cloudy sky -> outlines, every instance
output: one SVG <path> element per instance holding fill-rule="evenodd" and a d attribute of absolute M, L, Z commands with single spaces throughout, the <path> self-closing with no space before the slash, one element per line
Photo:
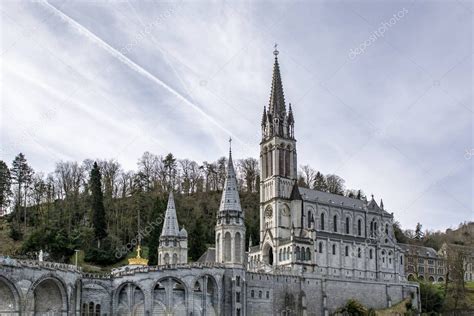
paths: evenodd
<path fill-rule="evenodd" d="M 53 170 L 56 161 L 92 158 L 115 158 L 127 169 L 135 169 L 138 157 L 145 151 L 161 154 L 171 153 L 198 161 L 211 160 L 226 154 L 229 135 L 234 139 L 233 151 L 237 158 L 258 157 L 261 113 L 269 98 L 274 42 L 278 43 L 279 55 L 286 100 L 292 103 L 295 115 L 299 165 L 308 164 L 325 173 L 336 173 L 344 178 L 348 188 L 361 188 L 379 200 L 382 196 L 385 205 L 406 228 L 413 228 L 418 221 L 429 229 L 446 229 L 473 218 L 473 167 L 474 155 L 473 132 L 473 5 L 471 1 L 274 1 L 190 2 L 138 1 L 35 1 L 4 1 L 0 7 L 1 17 L 1 145 L 0 158 L 10 163 L 18 152 L 23 152 L 35 169 L 47 173 Z"/>

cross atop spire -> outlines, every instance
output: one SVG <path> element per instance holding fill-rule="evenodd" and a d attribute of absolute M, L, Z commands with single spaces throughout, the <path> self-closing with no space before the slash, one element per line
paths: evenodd
<path fill-rule="evenodd" d="M 275 59 L 279 53 L 278 49 L 277 48 L 278 44 L 276 42 L 274 45 L 274 50 L 273 54 L 275 55 Z"/>

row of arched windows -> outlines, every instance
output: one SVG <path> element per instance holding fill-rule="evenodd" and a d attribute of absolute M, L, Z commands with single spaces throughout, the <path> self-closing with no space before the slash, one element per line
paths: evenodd
<path fill-rule="evenodd" d="M 318 252 L 323 254 L 324 248 L 323 242 L 319 242 L 318 245 Z M 332 254 L 335 255 L 337 254 L 337 244 L 332 244 Z M 357 249 L 357 253 L 356 254 L 358 258 L 361 258 L 362 256 L 362 248 L 358 247 Z M 349 256 L 349 246 L 345 246 L 344 251 L 345 256 Z M 373 259 L 373 249 L 369 249 L 369 259 Z"/>
<path fill-rule="evenodd" d="M 310 247 L 301 247 L 301 249 L 298 245 L 295 249 L 295 259 L 297 260 L 306 261 L 311 260 L 311 252 Z M 282 261 L 289 260 L 291 256 L 291 251 L 289 245 L 288 247 L 282 248 L 279 251 L 279 261 Z"/>
<path fill-rule="evenodd" d="M 334 214 L 333 219 L 333 232 L 338 232 L 338 216 Z M 345 234 L 350 234 L 350 229 L 351 225 L 349 217 L 346 217 L 345 224 Z M 362 220 L 358 218 L 357 223 L 357 236 L 362 236 Z M 321 230 L 325 230 L 325 213 L 321 213 L 320 218 L 320 228 Z M 310 212 L 308 212 L 308 228 L 310 225 L 310 217 Z"/>
<path fill-rule="evenodd" d="M 291 157 L 292 153 L 290 144 L 285 148 L 277 148 L 277 153 L 279 157 L 278 159 L 279 175 L 289 177 L 291 173 Z M 265 146 L 262 153 L 262 159 L 263 169 L 262 167 L 263 175 L 263 179 L 264 179 L 273 175 L 273 153 L 275 148 L 271 146 L 267 149 Z"/>
<path fill-rule="evenodd" d="M 101 305 L 99 304 L 95 304 L 92 302 L 88 303 L 90 304 L 84 303 L 83 302 L 81 315 L 84 316 L 100 316 L 101 310 Z"/>

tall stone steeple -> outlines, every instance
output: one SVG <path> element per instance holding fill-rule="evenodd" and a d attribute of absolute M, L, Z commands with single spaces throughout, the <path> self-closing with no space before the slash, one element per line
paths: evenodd
<path fill-rule="evenodd" d="M 293 126 L 294 122 L 290 104 L 290 111 L 287 113 L 279 64 L 278 59 L 279 52 L 275 47 L 274 54 L 275 58 L 274 62 L 270 98 L 267 112 L 265 107 L 262 120 L 262 135 L 265 140 L 273 136 L 278 136 L 293 139 Z"/>
<path fill-rule="evenodd" d="M 301 224 L 291 222 L 297 218 L 292 206 L 298 204 L 293 202 L 292 192 L 297 178 L 297 165 L 296 142 L 294 135 L 294 113 L 290 103 L 287 111 L 278 57 L 279 53 L 275 45 L 273 70 L 270 97 L 268 107 L 264 107 L 262 122 L 262 138 L 260 146 L 260 238 L 264 261 L 271 265 L 277 263 L 276 256 L 279 240 L 289 238 L 292 226 L 299 228 Z"/>
<path fill-rule="evenodd" d="M 232 152 L 230 147 L 228 161 L 227 172 L 219 209 L 217 213 L 216 234 L 216 262 L 231 265 L 243 265 L 244 261 L 245 241 L 245 233 L 244 214 L 241 207 L 237 184 L 237 180 L 232 159 Z"/>
<path fill-rule="evenodd" d="M 158 265 L 173 264 L 178 264 L 187 263 L 187 253 L 188 249 L 187 244 L 187 232 L 183 227 L 180 231 L 179 229 L 173 193 L 170 192 L 161 235 L 158 250 Z"/>

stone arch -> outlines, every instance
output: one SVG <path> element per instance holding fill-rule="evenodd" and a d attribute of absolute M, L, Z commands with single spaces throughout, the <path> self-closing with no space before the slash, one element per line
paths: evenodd
<path fill-rule="evenodd" d="M 263 255 L 263 261 L 268 264 L 271 265 L 273 265 L 274 258 L 273 255 L 273 247 L 269 244 L 271 243 L 265 243 L 262 249 Z"/>
<path fill-rule="evenodd" d="M 33 284 L 30 287 L 27 294 L 27 312 L 36 315 L 48 315 L 52 314 L 56 315 L 67 314 L 69 309 L 67 290 L 67 286 L 63 280 L 51 274 L 47 274 L 40 278 Z"/>
<path fill-rule="evenodd" d="M 219 307 L 219 291 L 218 284 L 216 280 L 213 276 L 206 274 L 198 276 L 193 282 L 192 305 L 193 315 L 218 315 Z"/>
<path fill-rule="evenodd" d="M 20 314 L 20 304 L 21 298 L 19 292 L 14 284 L 8 279 L 0 274 L 0 298 L 2 298 L 0 301 L 0 315 L 6 314 L 9 315 Z"/>
<path fill-rule="evenodd" d="M 113 300 L 114 304 L 114 310 L 117 315 L 124 316 L 137 316 L 144 315 L 144 309 L 145 297 L 143 289 L 134 282 L 123 282 L 114 292 L 114 296 Z"/>
<path fill-rule="evenodd" d="M 186 300 L 188 294 L 188 290 L 185 283 L 181 280 L 173 277 L 168 276 L 160 279 L 154 284 L 152 294 L 153 303 L 152 310 L 152 315 L 168 315 L 183 316 L 187 315 Z"/>
<path fill-rule="evenodd" d="M 231 244 L 231 236 L 230 232 L 226 232 L 224 236 L 224 258 L 223 258 L 225 262 L 230 262 L 231 260 L 232 247 Z"/>
<path fill-rule="evenodd" d="M 102 283 L 103 282 L 96 280 L 91 281 L 83 281 L 82 290 L 82 302 L 83 300 L 82 310 L 81 314 L 90 315 L 95 315 L 110 314 L 111 299 L 110 295 L 110 291 L 107 286 Z M 92 303 L 93 305 L 93 313 L 90 312 L 89 304 Z M 81 286 L 79 281 L 75 286 Z M 84 304 L 87 304 L 87 307 L 85 308 Z M 86 311 L 86 313 L 83 312 Z M 97 312 L 100 311 L 100 313 Z"/>
<path fill-rule="evenodd" d="M 432 276 L 431 275 L 428 279 L 429 282 L 435 282 L 435 278 Z"/>
<path fill-rule="evenodd" d="M 242 263 L 242 257 L 243 259 L 242 250 L 242 238 L 240 232 L 236 232 L 235 234 L 234 241 L 234 256 L 235 260 L 234 261 L 238 263 Z"/>
<path fill-rule="evenodd" d="M 408 281 L 416 281 L 416 279 L 414 275 L 413 274 L 409 274 L 407 277 Z"/>
<path fill-rule="evenodd" d="M 443 277 L 438 277 L 437 282 L 444 282 L 444 281 Z"/>

